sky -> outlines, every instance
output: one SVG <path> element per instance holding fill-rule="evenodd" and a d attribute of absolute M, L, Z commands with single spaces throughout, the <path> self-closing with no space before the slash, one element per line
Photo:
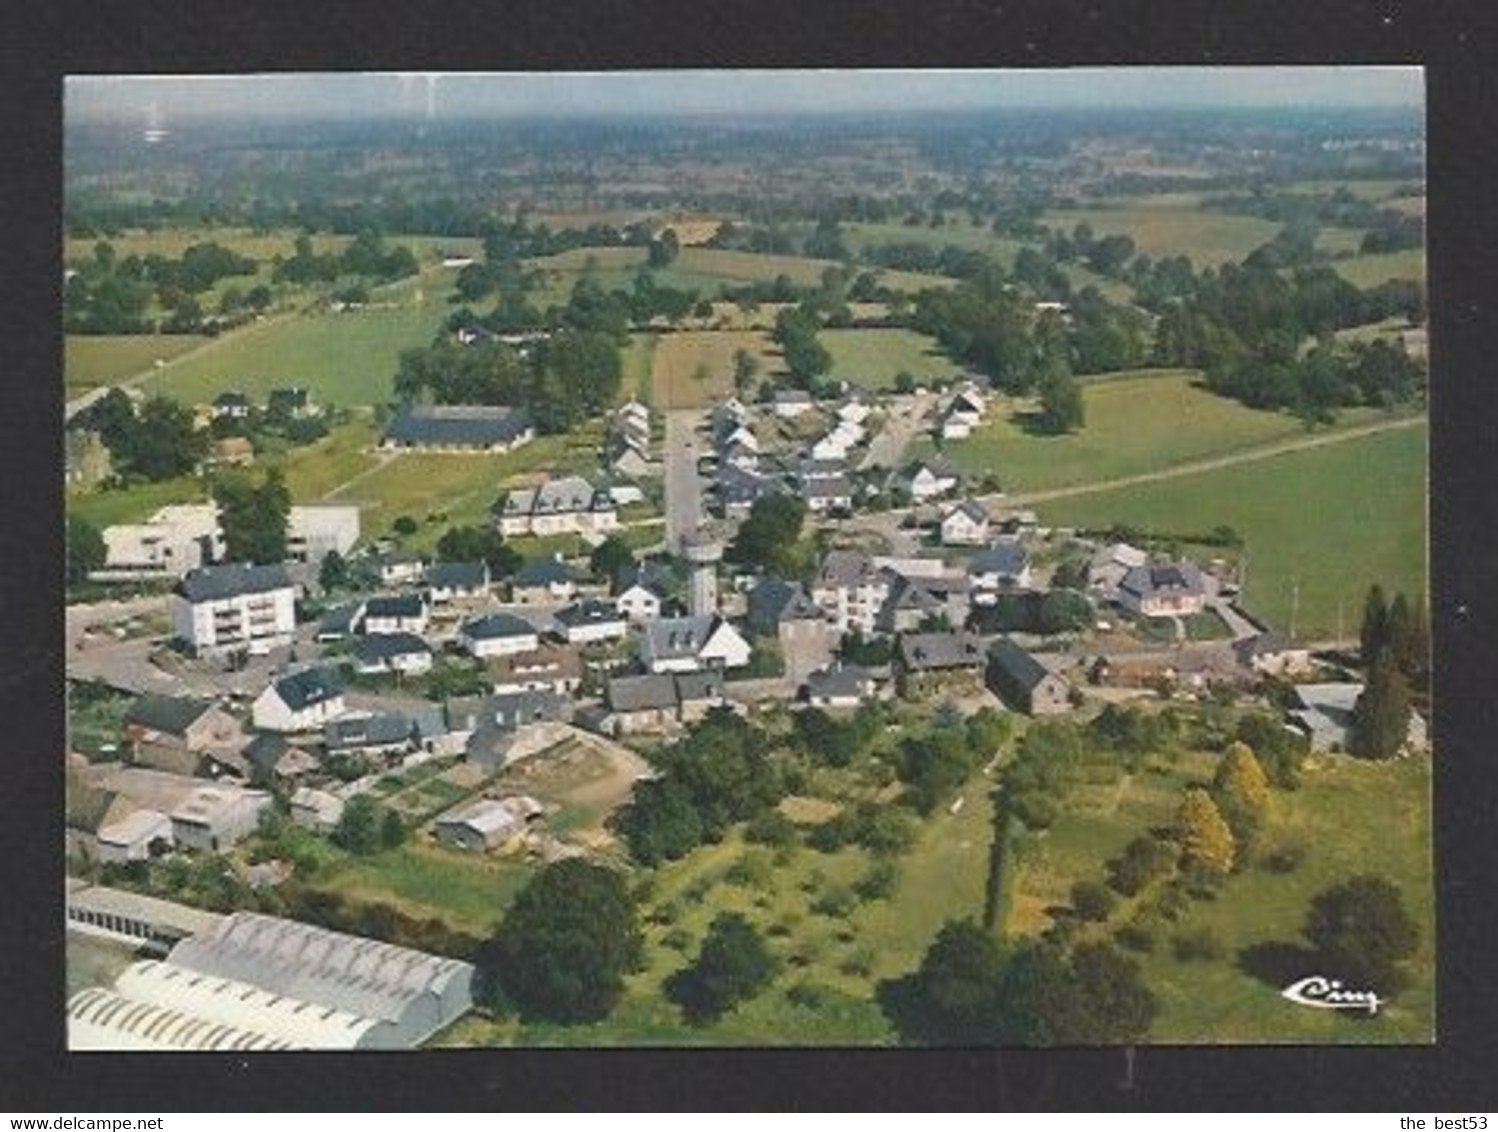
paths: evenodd
<path fill-rule="evenodd" d="M 393 115 L 438 118 L 448 115 L 528 116 L 655 115 L 670 113 L 746 115 L 817 112 L 1014 108 L 1360 107 L 1422 107 L 1424 75 L 1417 67 L 1135 67 L 989 71 L 661 71 L 521 74 L 280 74 L 225 76 L 73 76 L 66 79 L 64 107 L 69 123 L 143 121 L 169 129 L 171 122 L 220 117 L 361 117 Z"/>

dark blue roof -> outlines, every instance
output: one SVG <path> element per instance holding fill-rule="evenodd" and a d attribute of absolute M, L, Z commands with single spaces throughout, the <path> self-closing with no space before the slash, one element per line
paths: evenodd
<path fill-rule="evenodd" d="M 379 663 L 395 657 L 431 651 L 430 646 L 420 637 L 410 633 L 400 632 L 389 634 L 375 634 L 357 638 L 350 644 L 350 655 L 360 663 Z"/>
<path fill-rule="evenodd" d="M 470 589 L 483 587 L 488 584 L 487 563 L 481 562 L 439 562 L 432 565 L 427 572 L 427 583 L 431 588 L 453 589 Z"/>
<path fill-rule="evenodd" d="M 535 627 L 520 617 L 507 613 L 495 613 L 479 617 L 465 623 L 463 627 L 463 634 L 473 639 L 492 639 L 523 636 L 536 634 Z"/>
<path fill-rule="evenodd" d="M 624 621 L 624 617 L 613 604 L 596 599 L 590 599 L 556 611 L 555 619 L 567 628 Z"/>
<path fill-rule="evenodd" d="M 372 617 L 397 617 L 404 618 L 421 616 L 425 611 L 425 606 L 419 595 L 413 594 L 384 596 L 370 598 L 366 604 L 366 619 Z"/>
<path fill-rule="evenodd" d="M 998 542 L 974 554 L 969 563 L 968 570 L 970 574 L 996 573 L 1003 575 L 1017 575 L 1024 570 L 1028 562 L 1028 553 L 1016 543 Z"/>
<path fill-rule="evenodd" d="M 277 693 L 285 704 L 295 712 L 333 698 L 343 692 L 344 686 L 336 671 L 330 668 L 313 668 L 283 677 L 275 682 Z"/>
<path fill-rule="evenodd" d="M 571 580 L 571 572 L 565 564 L 553 558 L 546 558 L 533 560 L 524 564 L 513 576 L 514 583 L 523 586 L 550 585 Z"/>
<path fill-rule="evenodd" d="M 220 600 L 268 592 L 293 586 L 284 565 L 252 565 L 241 562 L 200 567 L 186 574 L 176 588 L 177 593 L 193 603 Z"/>
<path fill-rule="evenodd" d="M 525 410 L 500 406 L 463 405 L 427 406 L 429 405 L 401 405 L 387 431 L 387 438 L 399 443 L 473 446 L 508 445 L 520 437 L 531 426 Z"/>

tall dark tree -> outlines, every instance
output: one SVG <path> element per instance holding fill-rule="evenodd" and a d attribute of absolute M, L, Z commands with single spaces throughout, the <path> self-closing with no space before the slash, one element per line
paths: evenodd
<path fill-rule="evenodd" d="M 213 485 L 214 497 L 219 506 L 219 518 L 225 546 L 225 556 L 229 561 L 267 564 L 283 562 L 287 556 L 287 531 L 292 499 L 280 469 L 272 466 L 258 486 L 247 476 L 238 472 L 221 475 Z"/>
<path fill-rule="evenodd" d="M 1351 754 L 1366 758 L 1383 759 L 1396 755 L 1407 739 L 1412 713 L 1412 699 L 1408 684 L 1391 651 L 1385 651 L 1375 662 L 1364 689 L 1354 705 L 1348 739 Z"/>
<path fill-rule="evenodd" d="M 619 574 L 634 563 L 634 555 L 628 544 L 621 538 L 616 535 L 610 535 L 590 552 L 589 567 L 594 576 L 604 579 L 612 584 Z"/>
<path fill-rule="evenodd" d="M 1399 964 L 1414 954 L 1420 939 L 1419 927 L 1406 909 L 1399 888 L 1380 876 L 1364 874 L 1322 891 L 1312 899 L 1303 933 L 1325 960 L 1329 972 L 1346 984 L 1384 992 L 1392 991 L 1399 981 Z"/>
<path fill-rule="evenodd" d="M 66 580 L 69 585 L 76 585 L 85 581 L 90 573 L 103 567 L 106 559 L 106 548 L 101 534 L 97 527 L 86 520 L 71 515 L 66 518 Z"/>
<path fill-rule="evenodd" d="M 795 545 L 799 539 L 806 514 L 806 504 L 802 499 L 786 494 L 777 493 L 762 497 L 754 503 L 747 519 L 742 523 L 727 555 L 736 563 L 793 573 Z"/>
<path fill-rule="evenodd" d="M 1387 625 L 1388 609 L 1381 586 L 1374 584 L 1370 588 L 1366 597 L 1360 631 L 1360 647 L 1362 661 L 1367 668 L 1371 669 L 1387 641 Z"/>
<path fill-rule="evenodd" d="M 1000 1038 L 1002 1017 L 997 1004 L 1004 965 L 1003 956 L 993 935 L 970 920 L 948 921 L 937 934 L 915 973 L 881 984 L 878 994 L 882 1007 L 906 1043 L 928 1045 L 992 1045 Z"/>
<path fill-rule="evenodd" d="M 635 903 L 622 873 L 573 857 L 547 866 L 526 886 L 505 915 L 496 934 L 482 946 L 475 961 L 481 972 L 479 996 L 492 1005 L 514 1004 L 523 1019 L 571 1023 L 596 1022 L 607 1016 L 623 994 L 625 975 L 640 963 L 642 942 Z"/>
<path fill-rule="evenodd" d="M 774 956 L 753 926 L 740 913 L 721 913 L 712 921 L 697 958 L 666 981 L 665 988 L 668 997 L 680 1006 L 689 1021 L 699 1024 L 715 1020 L 744 1000 L 754 996 L 771 980 L 778 966 Z"/>
<path fill-rule="evenodd" d="M 325 594 L 347 587 L 349 583 L 349 570 L 347 560 L 335 549 L 329 551 L 324 557 L 319 568 L 319 585 Z"/>

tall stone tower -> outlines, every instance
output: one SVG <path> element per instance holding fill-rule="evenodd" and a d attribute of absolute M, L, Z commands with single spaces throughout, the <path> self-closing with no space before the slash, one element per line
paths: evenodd
<path fill-rule="evenodd" d="M 689 564 L 691 571 L 688 596 L 688 611 L 691 616 L 709 616 L 715 614 L 718 608 L 717 579 L 717 565 L 723 557 L 724 548 L 721 542 L 704 530 L 682 536 L 682 554 Z"/>

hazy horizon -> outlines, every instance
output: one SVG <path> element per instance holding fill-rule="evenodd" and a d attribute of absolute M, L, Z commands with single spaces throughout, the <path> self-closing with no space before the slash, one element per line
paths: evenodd
<path fill-rule="evenodd" d="M 148 123 L 163 129 L 180 122 L 244 119 L 413 117 L 433 120 L 474 116 L 547 117 L 873 113 L 908 111 L 1035 109 L 1396 109 L 1421 110 L 1424 101 L 1423 70 L 1417 67 L 1141 67 L 966 71 L 859 70 L 558 72 L 554 73 L 319 73 L 192 76 L 186 75 L 68 76 L 64 88 L 64 111 L 70 124 Z"/>

